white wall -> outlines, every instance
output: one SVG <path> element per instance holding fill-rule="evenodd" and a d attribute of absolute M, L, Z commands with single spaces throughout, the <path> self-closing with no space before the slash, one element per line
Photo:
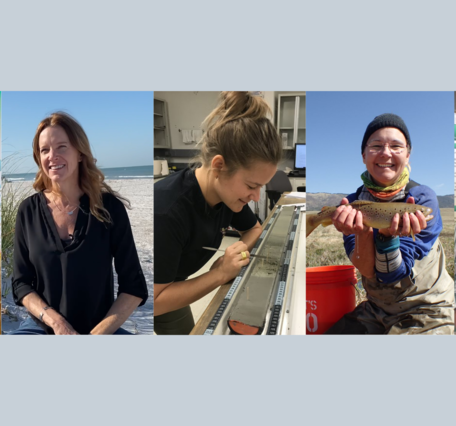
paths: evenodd
<path fill-rule="evenodd" d="M 155 98 L 165 100 L 168 108 L 169 125 L 171 144 L 171 149 L 195 149 L 195 144 L 189 145 L 182 144 L 182 132 L 179 132 L 179 129 L 191 130 L 196 129 L 201 129 L 201 124 L 209 113 L 215 108 L 220 92 L 177 92 L 163 92 L 157 91 L 153 93 Z"/>
<path fill-rule="evenodd" d="M 276 125 L 275 116 L 275 92 L 271 91 L 265 91 L 264 94 L 264 99 L 268 104 L 271 109 L 272 113 L 271 121 L 272 120 L 274 124 L 275 125 Z"/>

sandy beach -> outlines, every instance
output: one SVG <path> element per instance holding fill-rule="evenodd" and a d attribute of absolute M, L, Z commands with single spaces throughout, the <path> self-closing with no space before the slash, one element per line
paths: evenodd
<path fill-rule="evenodd" d="M 149 298 L 146 304 L 136 310 L 122 328 L 136 334 L 152 334 L 153 330 L 153 179 L 123 179 L 121 180 L 106 180 L 108 184 L 131 202 L 132 209 L 127 209 L 138 254 L 149 291 Z M 21 320 L 27 316 L 25 309 L 16 307 L 9 292 L 6 297 L 2 299 L 2 310 L 8 312 L 2 316 L 2 332 L 7 333 L 17 328 Z M 4 191 L 10 184 L 21 190 L 29 191 L 33 194 L 32 182 L 21 182 L 5 183 Z M 5 277 L 2 271 L 2 295 L 10 284 L 10 277 Z M 114 279 L 117 293 L 117 275 Z"/>

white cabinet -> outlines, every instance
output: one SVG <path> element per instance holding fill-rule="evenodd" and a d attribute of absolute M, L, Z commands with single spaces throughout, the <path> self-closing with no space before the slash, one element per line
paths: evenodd
<path fill-rule="evenodd" d="M 287 94 L 278 96 L 278 104 L 277 128 L 282 140 L 284 149 L 292 149 L 296 143 L 306 143 L 306 98 L 305 94 Z"/>
<path fill-rule="evenodd" d="M 170 148 L 171 146 L 169 135 L 168 122 L 168 118 L 166 102 L 162 100 L 154 98 L 154 148 Z"/>
<path fill-rule="evenodd" d="M 296 188 L 301 187 L 305 187 L 306 185 L 306 178 L 300 177 L 289 177 L 290 182 L 292 186 L 292 190 L 293 192 L 297 192 L 299 190 Z"/>

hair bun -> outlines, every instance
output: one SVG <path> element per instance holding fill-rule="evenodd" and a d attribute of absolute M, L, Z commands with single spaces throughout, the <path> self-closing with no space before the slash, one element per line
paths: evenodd
<path fill-rule="evenodd" d="M 257 120 L 262 118 L 266 118 L 271 115 L 271 111 L 267 103 L 261 98 L 257 96 L 253 96 L 249 91 L 223 91 L 220 96 L 220 101 L 216 109 L 208 116 L 204 122 L 205 125 L 214 129 L 222 126 L 231 121 L 244 118 L 248 118 L 253 120 Z"/>
<path fill-rule="evenodd" d="M 253 95 L 249 92 L 221 92 L 218 105 L 208 116 L 202 124 L 206 129 L 200 142 L 201 152 L 193 161 L 209 168 L 212 160 L 217 155 L 221 155 L 225 162 L 225 172 L 231 173 L 238 169 L 251 167 L 254 162 L 258 161 L 277 165 L 281 159 L 282 153 L 282 142 L 270 118 L 271 111 L 267 103 L 263 98 Z"/>

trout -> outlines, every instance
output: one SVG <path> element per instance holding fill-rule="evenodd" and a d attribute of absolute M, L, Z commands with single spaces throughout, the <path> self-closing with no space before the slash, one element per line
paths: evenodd
<path fill-rule="evenodd" d="M 370 227 L 378 229 L 389 228 L 392 220 L 395 214 L 398 212 L 401 218 L 405 212 L 410 213 L 415 213 L 420 210 L 425 217 L 426 221 L 432 220 L 432 209 L 428 207 L 410 203 L 399 203 L 395 202 L 387 203 L 380 203 L 368 201 L 355 201 L 345 206 L 351 205 L 354 209 L 362 212 L 364 225 Z M 323 207 L 319 214 L 306 214 L 306 237 L 320 225 L 325 227 L 333 224 L 331 218 L 335 211 L 339 206 L 334 207 Z M 415 242 L 415 236 L 411 228 L 411 236 Z"/>

